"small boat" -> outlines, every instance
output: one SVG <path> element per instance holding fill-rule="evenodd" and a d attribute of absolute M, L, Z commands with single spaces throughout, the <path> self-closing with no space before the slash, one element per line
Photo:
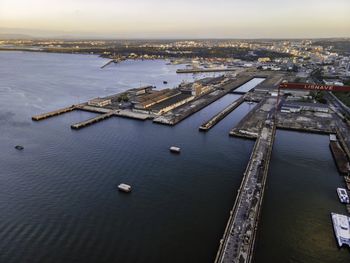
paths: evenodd
<path fill-rule="evenodd" d="M 342 188 L 337 188 L 337 192 L 341 203 L 344 203 L 349 204 L 349 197 L 347 193 L 346 189 Z"/>
<path fill-rule="evenodd" d="M 17 145 L 16 144 L 15 149 L 19 150 L 23 150 L 24 148 L 24 147 L 20 145 Z"/>
<path fill-rule="evenodd" d="M 333 141 L 337 141 L 337 138 L 335 134 L 330 134 L 329 136 L 331 143 Z"/>
<path fill-rule="evenodd" d="M 337 214 L 335 213 L 331 213 L 331 215 L 335 236 L 337 240 L 339 247 L 341 247 L 344 245 L 348 245 L 350 248 L 350 218 L 344 215 Z"/>
<path fill-rule="evenodd" d="M 338 169 L 341 174 L 345 175 L 349 174 L 350 170 L 350 165 L 345 152 L 341 146 L 338 141 L 330 141 L 329 146 L 330 148 L 335 161 L 336 165 Z"/>
<path fill-rule="evenodd" d="M 131 192 L 131 186 L 123 183 L 119 184 L 118 187 L 119 191 L 126 192 L 126 193 Z"/>
<path fill-rule="evenodd" d="M 180 153 L 181 149 L 180 148 L 175 146 L 171 146 L 169 149 L 171 152 L 176 153 Z"/>
<path fill-rule="evenodd" d="M 168 84 L 168 82 L 167 81 L 163 81 L 163 84 Z"/>

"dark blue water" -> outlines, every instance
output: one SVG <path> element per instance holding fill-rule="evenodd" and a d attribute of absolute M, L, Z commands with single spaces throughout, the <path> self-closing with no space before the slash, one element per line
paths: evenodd
<path fill-rule="evenodd" d="M 336 191 L 336 187 L 345 187 L 343 177 L 339 176 L 329 148 L 329 136 L 309 134 L 278 130 L 273 150 L 270 170 L 262 213 L 262 219 L 257 244 L 257 248 L 254 262 L 260 263 L 271 262 L 303 262 L 314 263 L 318 262 L 343 263 L 350 262 L 350 250 L 345 248 L 338 249 L 334 235 L 330 215 L 333 212 L 347 215 L 346 207 L 340 203 Z"/>
<path fill-rule="evenodd" d="M 0 52 L 0 181 L 0 262 L 176 262 L 213 262 L 221 238 L 254 142 L 229 137 L 228 132 L 253 106 L 244 103 L 206 134 L 198 132 L 198 126 L 239 97 L 231 93 L 172 128 L 151 123 L 119 118 L 113 118 L 78 131 L 71 131 L 70 125 L 95 115 L 87 112 L 72 112 L 40 122 L 30 121 L 32 115 L 100 96 L 111 94 L 140 85 L 151 84 L 164 89 L 163 80 L 169 81 L 169 86 L 175 86 L 185 78 L 189 81 L 193 76 L 175 75 L 176 66 L 166 65 L 165 61 L 130 61 L 100 69 L 106 60 L 93 56 L 12 52 Z M 328 147 L 328 137 L 282 131 L 278 131 L 265 198 L 255 262 L 349 262 L 349 251 L 336 247 L 329 215 L 331 211 L 345 213 L 345 207 L 339 204 L 334 188 L 344 183 L 337 172 Z M 133 192 L 128 195 L 118 192 L 115 186 L 122 182 L 133 185 Z M 168 149 L 172 144 L 182 147 L 181 155 L 171 155 Z M 12 148 L 18 143 L 26 147 L 22 152 Z"/>
<path fill-rule="evenodd" d="M 197 131 L 200 125 L 239 96 L 230 94 L 180 123 L 175 127 L 162 126 L 151 123 L 120 118 L 112 118 L 78 131 L 70 130 L 70 125 L 94 115 L 84 112 L 73 112 L 39 122 L 31 122 L 30 116 L 98 96 L 112 94 L 140 84 L 152 84 L 164 79 L 175 85 L 183 80 L 174 73 L 175 67 L 166 65 L 164 61 L 131 61 L 100 70 L 99 67 L 106 61 L 94 56 L 12 52 L 0 52 L 0 149 L 0 240 L 0 262 L 213 262 L 231 208 L 254 142 L 229 137 L 228 132 L 253 106 L 243 104 L 206 134 Z M 130 195 L 117 192 L 116 185 L 122 182 L 131 184 L 134 190 Z M 181 146 L 181 155 L 170 154 L 168 148 L 172 145 Z M 13 148 L 17 143 L 26 147 L 22 152 Z"/>

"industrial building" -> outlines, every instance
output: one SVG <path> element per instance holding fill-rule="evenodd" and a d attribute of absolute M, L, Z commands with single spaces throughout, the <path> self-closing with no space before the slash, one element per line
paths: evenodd
<path fill-rule="evenodd" d="M 88 101 L 88 105 L 91 106 L 102 107 L 110 105 L 112 103 L 111 99 L 103 98 L 96 98 Z"/>

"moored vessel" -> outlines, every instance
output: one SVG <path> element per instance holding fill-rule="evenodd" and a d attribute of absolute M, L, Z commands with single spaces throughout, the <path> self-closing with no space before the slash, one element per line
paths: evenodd
<path fill-rule="evenodd" d="M 336 137 L 332 136 L 330 136 L 330 148 L 332 153 L 335 160 L 336 165 L 338 169 L 341 174 L 349 174 L 350 168 L 349 162 L 347 158 L 346 154 L 337 140 Z"/>
<path fill-rule="evenodd" d="M 332 223 L 333 221 L 333 227 L 336 239 L 339 247 L 341 247 L 344 245 L 346 245 L 350 247 L 350 218 L 344 215 L 333 213 L 331 213 Z"/>
<path fill-rule="evenodd" d="M 338 197 L 339 197 L 341 203 L 344 203 L 349 204 L 349 197 L 347 193 L 346 189 L 342 188 L 337 188 Z"/>

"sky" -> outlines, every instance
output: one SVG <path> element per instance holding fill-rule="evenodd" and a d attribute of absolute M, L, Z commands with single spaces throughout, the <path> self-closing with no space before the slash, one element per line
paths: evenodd
<path fill-rule="evenodd" d="M 350 0 L 224 0 L 84 0 L 0 0 L 0 33 L 28 34 L 38 36 L 72 35 L 81 36 L 92 36 L 108 38 L 308 38 L 331 37 L 350 37 Z"/>

